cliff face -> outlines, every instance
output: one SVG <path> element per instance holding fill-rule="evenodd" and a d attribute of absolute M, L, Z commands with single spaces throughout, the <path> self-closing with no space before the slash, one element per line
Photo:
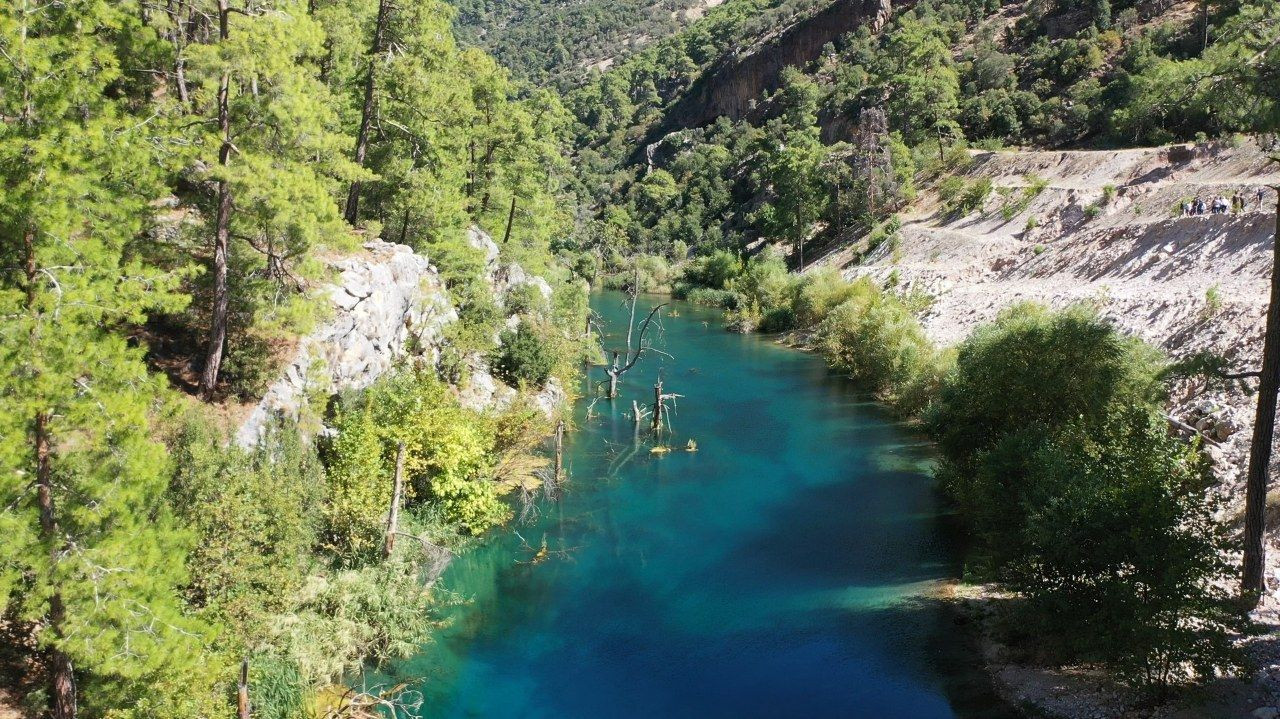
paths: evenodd
<path fill-rule="evenodd" d="M 670 108 L 656 138 L 674 131 L 705 125 L 723 115 L 735 120 L 745 117 L 764 92 L 776 90 L 780 86 L 782 69 L 791 66 L 802 66 L 818 58 L 824 45 L 865 24 L 877 31 L 889 17 L 891 0 L 838 0 L 818 13 L 785 29 L 762 42 L 759 46 L 743 52 L 727 55 L 707 70 Z"/>
<path fill-rule="evenodd" d="M 364 244 L 364 252 L 332 263 L 339 274 L 334 284 L 324 290 L 330 305 L 330 320 L 302 339 L 292 358 L 238 430 L 236 442 L 245 448 L 257 444 L 274 416 L 297 420 L 309 401 L 325 399 L 344 390 L 365 388 L 409 357 L 434 366 L 446 344 L 445 329 L 459 318 L 436 268 L 424 256 L 403 245 L 376 241 Z M 498 262 L 499 249 L 489 236 L 477 228 L 470 229 L 467 240 L 486 253 L 486 277 L 500 306 L 504 306 L 511 291 L 530 284 L 549 299 L 552 290 L 544 279 L 528 274 L 518 264 Z M 517 393 L 493 377 L 483 356 L 469 357 L 469 383 L 458 391 L 463 404 L 476 409 L 501 408 L 511 401 Z M 553 379 L 534 400 L 549 416 L 564 399 L 565 393 Z M 519 324 L 519 318 L 513 315 L 506 324 L 511 328 Z"/>
<path fill-rule="evenodd" d="M 438 360 L 445 327 L 458 318 L 436 269 L 429 261 L 406 246 L 377 241 L 364 244 L 365 253 L 334 262 L 340 277 L 327 291 L 332 313 L 329 321 L 302 340 L 292 359 L 238 431 L 237 442 L 243 446 L 256 445 L 274 415 L 297 418 L 309 397 L 367 387 L 412 351 L 432 363 Z"/>

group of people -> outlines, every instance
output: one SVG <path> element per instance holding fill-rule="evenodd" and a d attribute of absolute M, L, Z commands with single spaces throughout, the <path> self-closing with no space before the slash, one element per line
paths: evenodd
<path fill-rule="evenodd" d="M 1221 195 L 1212 197 L 1208 202 L 1205 198 L 1196 198 L 1184 203 L 1182 208 L 1184 216 L 1202 215 L 1209 213 L 1216 215 L 1232 213 L 1231 214 L 1243 213 L 1246 209 L 1247 198 L 1243 192 L 1238 191 L 1229 198 Z M 1257 210 L 1262 208 L 1265 192 L 1264 188 L 1259 187 L 1255 194 Z"/>

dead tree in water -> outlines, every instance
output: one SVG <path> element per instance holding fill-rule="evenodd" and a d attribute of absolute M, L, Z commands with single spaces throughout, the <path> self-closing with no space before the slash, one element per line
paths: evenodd
<path fill-rule="evenodd" d="M 555 435 L 555 459 L 553 480 L 558 485 L 561 481 L 563 477 L 563 446 L 565 430 L 565 422 L 561 419 L 557 425 Z"/>
<path fill-rule="evenodd" d="M 660 378 L 654 386 L 654 402 L 652 414 L 652 428 L 655 434 L 661 432 L 663 421 L 667 415 L 666 403 L 669 399 L 673 401 L 682 395 L 671 393 L 663 393 L 663 384 Z"/>
<path fill-rule="evenodd" d="M 617 387 L 619 378 L 634 366 L 649 346 L 645 344 L 645 335 L 650 328 L 655 317 L 668 303 L 662 303 L 652 308 L 637 330 L 635 320 L 639 291 L 638 265 L 628 291 L 630 306 L 625 352 L 626 356 L 620 359 L 620 354 L 617 350 L 613 351 L 610 365 L 606 370 L 609 380 L 608 398 L 612 399 L 617 397 Z"/>
<path fill-rule="evenodd" d="M 1280 388 L 1280 187 L 1277 187 L 1277 234 L 1273 239 L 1273 263 L 1269 306 L 1267 314 L 1259 393 L 1247 475 L 1244 536 L 1244 547 L 1241 590 L 1246 601 L 1256 606 L 1266 588 L 1264 572 L 1265 564 L 1265 549 L 1264 544 L 1266 501 L 1269 468 L 1273 447 L 1277 401 L 1277 393 Z"/>

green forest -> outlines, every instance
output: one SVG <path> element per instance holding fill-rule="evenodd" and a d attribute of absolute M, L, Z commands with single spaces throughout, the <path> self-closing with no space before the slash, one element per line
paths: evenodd
<path fill-rule="evenodd" d="M 237 716 L 237 690 L 252 686 L 255 718 L 376 717 L 382 696 L 354 695 L 342 682 L 363 668 L 411 656 L 436 635 L 446 603 L 423 578 L 518 515 L 519 496 L 546 474 L 546 441 L 576 396 L 547 416 L 532 399 L 550 380 L 572 389 L 601 354 L 590 328 L 588 290 L 661 293 L 723 310 L 728 330 L 789 334 L 937 444 L 936 482 L 960 516 L 970 545 L 964 580 L 996 584 L 1021 599 L 1006 632 L 1052 661 L 1100 664 L 1128 685 L 1157 694 L 1249 666 L 1236 644 L 1258 595 L 1238 592 L 1240 534 L 1221 520 L 1203 447 L 1170 436 L 1164 409 L 1176 380 L 1192 376 L 1237 383 L 1215 356 L 1178 361 L 1112 327 L 1093 306 L 1012 305 L 953 348 L 929 340 L 920 320 L 933 298 L 823 269 L 806 271 L 817 250 L 855 237 L 860 256 L 901 243 L 899 212 L 928 187 L 958 214 L 982 205 L 995 188 L 962 178 L 975 149 L 1132 147 L 1280 133 L 1280 5 L 1270 0 L 1026 0 L 923 0 L 825 46 L 810 64 L 786 68 L 746 115 L 673 130 L 666 113 L 719 62 L 751 51 L 826 5 L 815 0 L 536 3 L 523 0 L 13 0 L 0 9 L 0 491 L 0 685 L 28 717 L 176 718 Z M 238 418 L 264 394 L 301 338 L 330 318 L 320 290 L 336 278 L 333 261 L 377 239 L 409 246 L 435 265 L 457 315 L 436 358 L 423 347 L 364 389 L 310 398 L 299 418 L 280 417 L 254 448 L 232 442 Z M 501 258 L 547 280 L 552 292 L 501 301 L 486 278 L 486 257 L 466 239 L 472 226 L 498 237 Z M 517 394 L 503 410 L 475 410 L 459 398 L 479 362 Z M 1044 187 L 1033 182 L 1009 203 L 1028 202 Z"/>
<path fill-rule="evenodd" d="M 435 609 L 420 581 L 421 546 L 454 551 L 511 515 L 501 497 L 546 462 L 531 454 L 548 421 L 521 400 L 499 415 L 465 409 L 430 366 L 411 361 L 364 392 L 312 405 L 314 418 L 284 422 L 253 450 L 227 443 L 236 405 L 260 396 L 295 338 L 326 318 L 313 290 L 331 278 L 325 258 L 356 250 L 378 235 L 422 251 L 438 266 L 461 320 L 450 327 L 448 368 L 473 355 L 489 358 L 513 386 L 535 389 L 554 372 L 568 380 L 577 372 L 586 295 L 551 254 L 550 243 L 573 226 L 564 150 L 571 118 L 555 94 L 519 85 L 487 54 L 459 46 L 450 35 L 455 11 L 435 0 L 133 2 L 21 0 L 0 10 L 0 153 L 4 272 L 0 280 L 4 502 L 0 584 L 4 616 L 4 673 L 33 716 L 191 717 L 232 715 L 239 663 L 248 657 L 257 716 L 288 717 L 338 700 L 318 692 L 368 660 L 405 655 L 431 635 Z M 502 254 L 555 284 L 551 302 L 523 302 L 520 331 L 495 339 L 507 318 L 482 278 L 484 259 L 465 239 L 472 223 L 506 234 Z M 398 450 L 406 479 L 404 540 L 395 553 L 384 552 L 384 522 Z M 296 427 L 321 421 L 339 429 L 332 441 L 312 441 Z"/>

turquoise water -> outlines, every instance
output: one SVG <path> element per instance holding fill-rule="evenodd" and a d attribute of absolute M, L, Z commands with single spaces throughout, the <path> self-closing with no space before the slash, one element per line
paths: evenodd
<path fill-rule="evenodd" d="M 927 472 L 929 448 L 809 355 L 777 346 L 766 338 L 724 333 L 717 312 L 675 303 L 680 316 L 667 318 L 656 344 L 671 357 L 649 354 L 624 378 L 618 401 L 598 400 L 589 419 L 585 399 L 576 408 L 577 425 L 565 444 L 570 481 L 560 502 L 544 504 L 539 520 L 511 531 L 454 561 L 441 586 L 471 601 L 453 611 L 453 624 L 422 655 L 395 668 L 396 675 L 414 681 L 425 695 L 422 717 L 1004 717 L 987 692 L 960 629 L 927 593 L 958 570 L 955 551 Z M 670 445 L 676 449 L 695 438 L 699 451 L 653 455 L 647 436 L 637 443 L 629 415 L 632 399 L 650 403 L 659 372 L 668 391 L 678 393 Z M 605 294 L 593 300 L 608 330 L 605 347 L 621 346 L 626 320 L 620 296 Z M 528 562 L 544 538 L 552 554 L 541 563 Z"/>

